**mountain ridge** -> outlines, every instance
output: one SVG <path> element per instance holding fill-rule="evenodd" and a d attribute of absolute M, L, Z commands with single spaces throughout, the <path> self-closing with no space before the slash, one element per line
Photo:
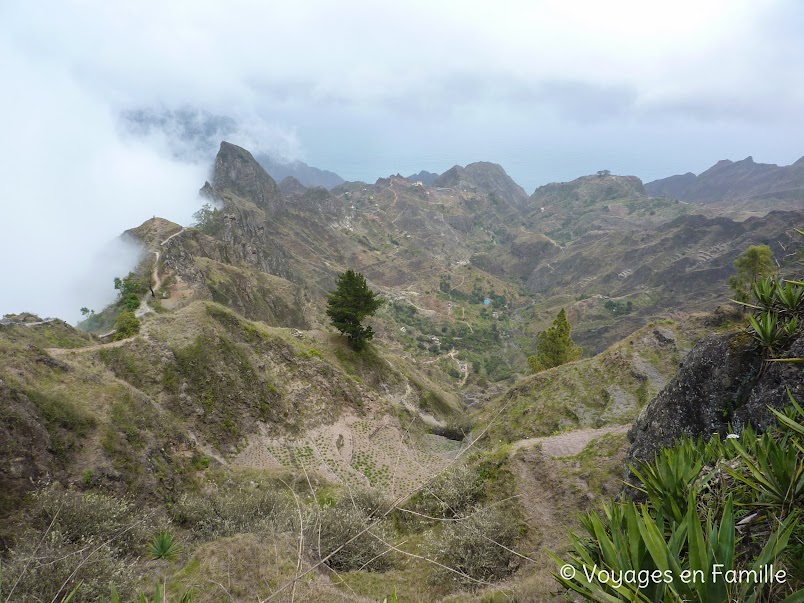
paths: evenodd
<path fill-rule="evenodd" d="M 756 163 L 751 155 L 740 161 L 721 160 L 697 176 L 689 172 L 683 175 L 672 176 L 647 183 L 644 188 L 652 195 L 673 197 L 685 201 L 700 203 L 709 203 L 758 197 L 773 198 L 778 195 L 784 198 L 792 194 L 797 195 L 804 203 L 804 156 L 791 165 L 783 166 L 772 164 Z"/>

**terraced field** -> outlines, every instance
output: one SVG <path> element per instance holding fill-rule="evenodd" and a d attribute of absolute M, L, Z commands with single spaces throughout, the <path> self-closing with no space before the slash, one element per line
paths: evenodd
<path fill-rule="evenodd" d="M 317 472 L 332 480 L 351 486 L 371 486 L 386 492 L 394 498 L 411 493 L 432 476 L 442 471 L 460 452 L 463 445 L 447 438 L 410 429 L 388 415 L 378 418 L 373 418 L 345 415 L 336 423 L 319 427 L 308 432 L 305 437 L 299 439 L 279 438 L 261 435 L 251 437 L 247 446 L 232 460 L 232 464 L 256 468 L 279 467 L 293 467 Z"/>

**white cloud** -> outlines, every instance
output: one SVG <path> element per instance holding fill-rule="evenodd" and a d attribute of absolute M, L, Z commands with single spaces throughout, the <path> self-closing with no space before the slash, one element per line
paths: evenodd
<path fill-rule="evenodd" d="M 804 6 L 795 0 L 680 0 L 676 2 L 533 0 L 419 0 L 392 4 L 367 0 L 274 2 L 239 0 L 217 3 L 188 0 L 44 0 L 37 2 L 8 0 L 0 5 L 0 51 L 3 188 L 0 194 L 3 228 L 0 255 L 5 266 L 0 313 L 25 309 L 73 317 L 80 305 L 102 305 L 102 295 L 66 294 L 99 245 L 154 214 L 186 222 L 197 202 L 194 194 L 206 177 L 205 152 L 175 144 L 175 129 L 133 138 L 120 124 L 120 114 L 130 110 L 173 111 L 184 108 L 233 117 L 237 126 L 226 137 L 255 151 L 265 151 L 340 171 L 346 178 L 367 178 L 397 170 L 401 164 L 434 170 L 485 158 L 515 165 L 514 174 L 526 186 L 614 166 L 658 177 L 685 160 L 702 169 L 727 153 L 736 158 L 753 153 L 758 161 L 793 160 L 804 129 L 800 108 L 804 100 L 804 43 L 798 27 L 804 20 Z"/>

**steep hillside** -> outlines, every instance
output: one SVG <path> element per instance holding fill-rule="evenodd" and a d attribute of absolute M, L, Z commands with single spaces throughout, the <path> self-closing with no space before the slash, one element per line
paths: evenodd
<path fill-rule="evenodd" d="M 691 173 L 680 176 L 673 176 L 648 183 L 645 187 L 649 194 L 699 203 L 709 203 L 750 198 L 761 198 L 767 202 L 775 199 L 784 200 L 791 198 L 804 202 L 804 157 L 789 166 L 757 163 L 750 156 L 740 161 L 722 160 L 697 176 Z"/>

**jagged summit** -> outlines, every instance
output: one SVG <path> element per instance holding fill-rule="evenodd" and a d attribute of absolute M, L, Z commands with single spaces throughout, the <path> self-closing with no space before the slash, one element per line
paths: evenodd
<path fill-rule="evenodd" d="M 475 162 L 463 167 L 459 165 L 454 166 L 442 174 L 433 182 L 433 186 L 440 187 L 454 187 L 465 186 L 477 189 L 488 194 L 494 193 L 517 207 L 522 207 L 528 202 L 528 196 L 524 189 L 515 182 L 499 164 L 488 162 Z"/>
<path fill-rule="evenodd" d="M 221 190 L 226 189 L 239 196 L 250 200 L 265 209 L 272 209 L 280 197 L 279 188 L 274 180 L 254 158 L 250 152 L 233 144 L 223 141 L 215 161 L 214 175 L 212 184 L 215 189 Z"/>

